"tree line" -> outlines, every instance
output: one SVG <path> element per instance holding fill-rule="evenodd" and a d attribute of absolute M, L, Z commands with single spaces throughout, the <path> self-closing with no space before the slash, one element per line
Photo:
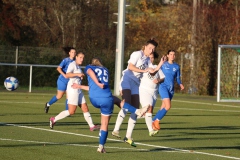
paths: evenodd
<path fill-rule="evenodd" d="M 219 44 L 238 44 L 239 38 L 239 4 L 238 0 L 175 0 L 168 4 L 161 0 L 126 0 L 128 7 L 126 7 L 126 21 L 130 23 L 125 26 L 125 50 L 124 54 L 125 62 L 125 67 L 130 54 L 136 50 L 140 50 L 141 48 L 149 38 L 154 37 L 159 44 L 157 51 L 161 58 L 169 49 L 173 49 L 177 51 L 177 57 L 176 62 L 180 64 L 182 75 L 182 80 L 186 88 L 185 93 L 189 92 L 201 95 L 216 95 L 217 63 L 217 49 Z M 110 69 L 111 77 L 111 83 L 114 84 L 114 69 L 116 46 L 116 37 L 117 25 L 113 22 L 117 21 L 117 17 L 118 5 L 118 0 L 70 0 L 66 1 L 58 0 L 23 0 L 19 1 L 13 0 L 0 0 L 0 44 L 7 46 L 23 46 L 54 48 L 59 51 L 59 55 L 49 53 L 45 54 L 41 52 L 28 52 L 29 60 L 33 64 L 35 56 L 43 57 L 41 63 L 44 64 L 59 64 L 61 60 L 64 56 L 60 49 L 62 46 L 73 46 L 78 50 L 82 50 L 86 52 L 86 64 L 92 57 L 98 57 L 102 58 L 104 64 Z M 40 84 L 45 86 L 45 83 Z"/>

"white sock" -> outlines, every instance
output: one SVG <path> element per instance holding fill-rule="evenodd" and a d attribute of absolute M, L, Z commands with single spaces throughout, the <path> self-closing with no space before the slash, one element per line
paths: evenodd
<path fill-rule="evenodd" d="M 89 126 L 89 127 L 93 127 L 94 126 L 91 116 L 92 115 L 88 112 L 84 112 L 86 113 L 83 113 L 85 119 Z"/>
<path fill-rule="evenodd" d="M 128 124 L 126 136 L 128 138 L 132 138 L 132 133 L 136 123 L 137 117 L 138 116 L 134 113 L 131 113 L 131 115 L 129 119 Z"/>
<path fill-rule="evenodd" d="M 67 110 L 65 110 L 61 112 L 55 117 L 54 122 L 55 122 L 64 118 L 70 115 L 69 111 Z"/>
<path fill-rule="evenodd" d="M 122 109 L 121 108 L 118 114 L 117 121 L 116 119 L 115 127 L 113 131 L 115 131 L 119 132 L 120 128 L 121 125 L 127 113 L 127 112 Z"/>
<path fill-rule="evenodd" d="M 47 103 L 47 107 L 50 107 L 50 105 L 51 104 Z"/>
<path fill-rule="evenodd" d="M 149 131 L 150 133 L 153 129 L 152 128 L 152 113 L 146 113 L 145 116 L 145 121 Z"/>

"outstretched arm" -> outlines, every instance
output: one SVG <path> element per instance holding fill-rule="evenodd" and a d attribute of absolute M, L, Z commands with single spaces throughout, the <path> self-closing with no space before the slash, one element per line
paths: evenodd
<path fill-rule="evenodd" d="M 81 85 L 74 83 L 73 84 L 71 87 L 74 89 L 82 89 L 88 91 L 89 90 L 89 86 Z"/>
<path fill-rule="evenodd" d="M 133 64 L 131 63 L 128 64 L 128 69 L 135 72 L 143 73 L 148 71 L 148 69 L 143 70 L 141 69 L 140 69 Z"/>
<path fill-rule="evenodd" d="M 66 73 L 66 78 L 70 78 L 77 77 L 83 78 L 85 75 L 82 73 L 74 73 L 68 72 L 70 73 Z"/>
<path fill-rule="evenodd" d="M 167 56 L 163 56 L 160 61 L 157 67 L 152 71 L 150 71 L 150 73 L 154 73 L 158 71 L 166 60 L 167 60 L 166 57 Z"/>

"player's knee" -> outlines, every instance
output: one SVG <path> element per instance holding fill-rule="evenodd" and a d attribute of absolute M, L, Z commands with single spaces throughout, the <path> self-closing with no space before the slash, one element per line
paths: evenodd
<path fill-rule="evenodd" d="M 56 97 L 58 100 L 62 98 L 64 96 L 60 94 L 57 94 Z"/>
<path fill-rule="evenodd" d="M 69 110 L 69 114 L 72 115 L 76 112 L 75 111 Z"/>
<path fill-rule="evenodd" d="M 153 108 L 154 107 L 150 106 L 147 112 L 148 113 L 152 113 L 153 109 Z"/>
<path fill-rule="evenodd" d="M 87 105 L 85 104 L 81 104 L 83 105 L 79 106 L 83 112 L 89 112 L 89 109 Z"/>
<path fill-rule="evenodd" d="M 169 106 L 165 106 L 165 108 L 167 111 L 170 110 L 171 106 L 170 104 Z"/>

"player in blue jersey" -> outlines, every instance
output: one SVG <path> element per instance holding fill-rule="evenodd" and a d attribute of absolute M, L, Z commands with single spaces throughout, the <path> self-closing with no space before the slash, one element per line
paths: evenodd
<path fill-rule="evenodd" d="M 101 153 L 106 153 L 104 146 L 106 142 L 108 134 L 108 126 L 110 119 L 111 115 L 113 112 L 114 102 L 117 97 L 113 96 L 110 89 L 109 82 L 109 74 L 108 69 L 103 66 L 99 59 L 93 57 L 92 64 L 86 66 L 85 71 L 87 75 L 88 79 L 88 86 L 82 86 L 75 84 L 71 87 L 75 88 L 79 88 L 87 90 L 89 90 L 89 96 L 90 100 L 94 107 L 99 108 L 101 112 L 101 126 L 99 136 L 99 148 L 96 150 Z M 130 112 L 137 115 L 139 117 L 140 117 L 145 113 L 146 113 L 149 107 L 150 106 L 147 106 L 141 109 L 137 109 L 127 103 L 123 100 L 120 105 L 121 108 L 126 112 Z"/>
<path fill-rule="evenodd" d="M 165 116 L 167 112 L 171 107 L 171 101 L 173 97 L 174 93 L 174 86 L 175 78 L 182 91 L 184 89 L 184 85 L 182 83 L 180 79 L 181 74 L 180 73 L 180 66 L 176 63 L 174 62 L 176 54 L 177 53 L 173 50 L 169 50 L 167 54 L 167 61 L 162 64 L 161 68 L 165 76 L 164 82 L 160 84 L 158 89 L 160 96 L 162 100 L 162 104 L 160 110 L 158 111 L 153 119 L 153 124 L 152 122 L 153 128 L 153 129 L 158 130 L 160 129 L 160 126 L 159 121 Z"/>
<path fill-rule="evenodd" d="M 151 73 L 156 71 L 151 68 L 154 68 L 150 60 L 149 56 L 155 49 L 158 45 L 158 43 L 153 39 L 149 39 L 146 43 L 142 48 L 141 50 L 133 52 L 130 56 L 130 58 L 128 61 L 128 67 L 122 72 L 122 76 L 120 84 L 120 90 L 122 97 L 122 99 L 125 99 L 127 103 L 128 103 L 135 107 L 135 108 L 139 108 L 139 91 L 140 79 L 144 73 L 149 71 Z M 136 123 L 137 119 L 136 115 L 135 114 L 131 114 L 129 119 L 128 121 L 128 125 L 126 135 L 124 139 L 124 141 L 134 147 L 136 147 L 136 146 L 132 139 L 132 133 Z M 118 115 L 112 135 L 118 138 L 122 138 L 119 134 L 120 127 L 126 115 L 126 111 L 125 113 L 123 109 L 119 111 Z"/>
<path fill-rule="evenodd" d="M 76 54 L 76 52 L 75 48 L 71 47 L 63 47 L 64 52 L 68 55 L 70 56 L 68 57 L 63 59 L 62 61 L 57 68 L 57 70 L 60 74 L 57 81 L 57 95 L 53 96 L 50 100 L 50 101 L 45 104 L 45 109 L 44 107 L 45 113 L 48 113 L 49 109 L 49 108 L 52 104 L 56 102 L 60 99 L 62 98 L 66 91 L 67 85 L 67 84 L 69 80 L 66 76 L 66 72 L 69 64 L 74 61 L 74 58 Z M 66 110 L 68 109 L 67 100 L 66 98 L 66 104 L 65 102 L 66 108 L 65 106 Z"/>
<path fill-rule="evenodd" d="M 66 72 L 66 77 L 69 78 L 68 84 L 67 85 L 68 105 L 68 110 L 65 110 L 61 112 L 55 117 L 51 117 L 50 120 L 50 128 L 53 129 L 53 127 L 57 121 L 67 117 L 74 114 L 78 106 L 82 109 L 84 117 L 90 128 L 90 131 L 98 130 L 100 127 L 100 126 L 94 124 L 92 120 L 91 115 L 89 112 L 89 109 L 86 102 L 85 98 L 81 89 L 75 89 L 71 87 L 74 84 L 72 83 L 76 83 L 80 85 L 84 76 L 80 66 L 82 63 L 84 59 L 84 53 L 82 52 L 78 52 L 76 55 L 75 59 L 76 60 L 70 63 Z"/>

